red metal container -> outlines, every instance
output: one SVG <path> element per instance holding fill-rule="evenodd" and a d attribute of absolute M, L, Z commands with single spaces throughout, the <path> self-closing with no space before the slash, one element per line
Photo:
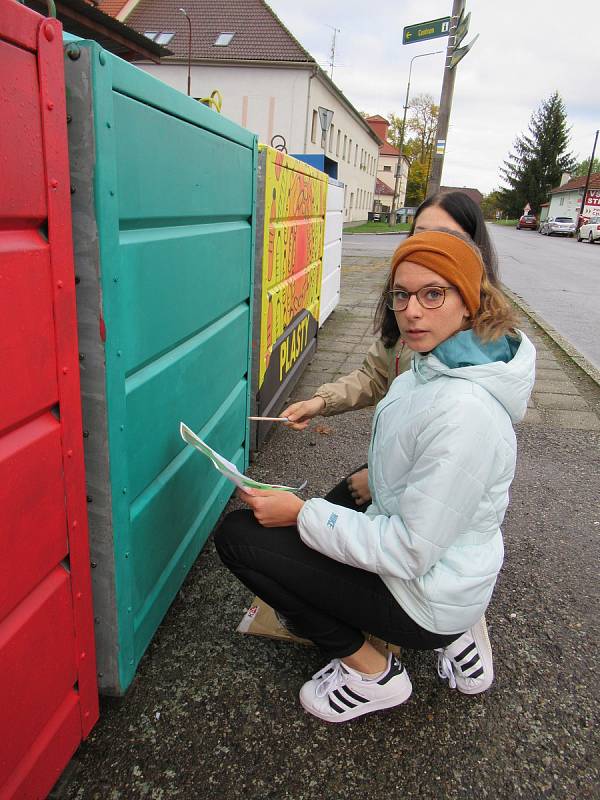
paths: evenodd
<path fill-rule="evenodd" d="M 87 736 L 98 717 L 98 710 L 84 470 L 70 204 L 61 24 L 41 16 L 12 0 L 0 0 L 0 176 L 0 486 L 0 800 L 24 800 L 46 796 L 83 738 Z"/>

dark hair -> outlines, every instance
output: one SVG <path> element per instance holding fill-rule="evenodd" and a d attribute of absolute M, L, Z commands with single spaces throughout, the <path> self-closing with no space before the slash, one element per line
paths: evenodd
<path fill-rule="evenodd" d="M 423 202 L 417 209 L 409 235 L 413 235 L 420 214 L 426 209 L 433 206 L 441 207 L 462 229 L 479 249 L 481 253 L 488 281 L 494 287 L 499 288 L 498 265 L 496 253 L 487 230 L 482 212 L 478 205 L 466 194 L 460 190 L 446 193 L 438 193 L 427 198 Z M 374 328 L 375 333 L 380 333 L 384 345 L 389 348 L 395 345 L 399 337 L 399 331 L 394 314 L 385 304 L 385 293 L 389 288 L 389 276 L 375 311 Z"/>

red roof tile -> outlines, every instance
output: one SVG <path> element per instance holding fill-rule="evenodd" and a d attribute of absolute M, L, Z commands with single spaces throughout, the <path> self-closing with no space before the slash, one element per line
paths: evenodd
<path fill-rule="evenodd" d="M 586 175 L 573 178 L 561 186 L 554 188 L 549 192 L 552 194 L 561 193 L 578 189 L 583 189 L 585 186 L 587 178 L 587 173 Z M 590 178 L 589 189 L 596 189 L 600 188 L 600 173 L 591 173 Z"/>
<path fill-rule="evenodd" d="M 178 9 L 184 7 L 192 23 L 192 61 L 254 61 L 315 63 L 314 59 L 285 27 L 264 0 L 160 0 L 141 0 L 126 19 L 128 25 L 143 33 L 147 31 L 174 31 L 175 35 L 168 45 L 173 52 L 172 58 L 180 60 L 188 56 L 188 23 L 185 17 Z M 220 33 L 234 33 L 231 43 L 226 46 L 215 46 L 215 42 Z M 168 62 L 170 58 L 162 59 Z"/>
<path fill-rule="evenodd" d="M 386 184 L 378 178 L 376 178 L 375 195 L 388 195 L 393 196 L 395 191 L 391 188 Z"/>
<path fill-rule="evenodd" d="M 124 6 L 128 0 L 102 0 L 98 3 L 93 4 L 100 8 L 101 11 L 116 18 L 118 14 Z"/>
<path fill-rule="evenodd" d="M 400 152 L 398 148 L 394 147 L 392 144 L 386 141 L 380 146 L 380 155 L 400 156 Z"/>
<path fill-rule="evenodd" d="M 483 194 L 479 190 L 475 188 L 465 187 L 460 187 L 440 186 L 440 193 L 444 194 L 452 192 L 461 192 L 465 194 L 471 198 L 477 205 L 480 205 L 483 199 Z"/>

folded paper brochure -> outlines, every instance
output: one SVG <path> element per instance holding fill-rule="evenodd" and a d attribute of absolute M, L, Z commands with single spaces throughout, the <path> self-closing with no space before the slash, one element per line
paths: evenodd
<path fill-rule="evenodd" d="M 306 481 L 300 486 L 295 488 L 287 486 L 262 483 L 254 480 L 241 473 L 235 465 L 226 459 L 214 450 L 201 439 L 187 426 L 182 422 L 180 422 L 180 432 L 181 436 L 185 442 L 193 446 L 209 459 L 215 468 L 242 490 L 253 488 L 265 490 L 274 490 L 294 492 L 301 491 L 306 485 Z"/>

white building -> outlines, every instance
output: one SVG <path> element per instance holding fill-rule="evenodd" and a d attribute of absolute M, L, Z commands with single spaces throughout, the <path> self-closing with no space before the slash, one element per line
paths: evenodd
<path fill-rule="evenodd" d="M 572 177 L 565 173 L 559 186 L 551 190 L 547 217 L 566 216 L 571 217 L 577 222 L 579 215 L 587 176 Z M 581 217 L 589 218 L 600 215 L 600 173 L 591 173 L 589 185 Z"/>
<path fill-rule="evenodd" d="M 399 168 L 400 173 L 395 206 L 396 209 L 402 208 L 405 203 L 407 185 L 410 162 L 407 156 L 401 155 L 399 149 L 392 145 L 387 138 L 389 126 L 389 121 L 379 115 L 366 118 L 366 121 L 381 141 L 379 152 L 378 164 L 376 176 L 378 180 L 376 187 L 375 202 L 373 210 L 385 212 L 391 211 L 394 194 L 396 190 L 396 174 Z"/>
<path fill-rule="evenodd" d="M 344 222 L 366 219 L 373 205 L 378 153 L 380 140 L 356 109 L 280 21 L 264 0 L 185 0 L 186 16 L 179 10 L 183 0 L 103 0 L 101 7 L 140 32 L 169 48 L 173 53 L 158 64 L 139 62 L 139 66 L 185 94 L 188 80 L 188 54 L 190 58 L 191 95 L 198 98 L 208 97 L 214 89 L 222 96 L 221 114 L 257 133 L 262 143 L 284 146 L 289 154 L 323 153 L 338 163 L 338 179 L 345 184 Z M 318 107 L 334 111 L 331 126 L 323 138 L 319 119 Z M 189 43 L 188 17 L 191 24 L 191 49 Z"/>

